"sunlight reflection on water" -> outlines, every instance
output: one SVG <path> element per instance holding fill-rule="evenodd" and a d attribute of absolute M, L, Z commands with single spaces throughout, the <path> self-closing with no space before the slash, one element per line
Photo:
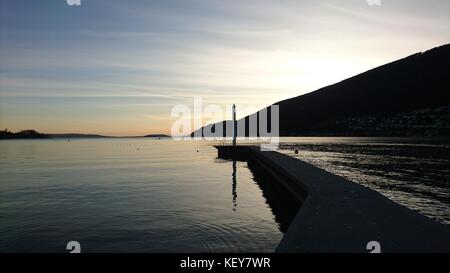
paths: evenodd
<path fill-rule="evenodd" d="M 379 191 L 390 199 L 446 224 L 450 224 L 450 148 L 448 140 L 404 139 L 386 138 L 290 138 L 283 140 L 280 151 L 355 182 Z M 298 154 L 293 153 L 298 148 Z"/>

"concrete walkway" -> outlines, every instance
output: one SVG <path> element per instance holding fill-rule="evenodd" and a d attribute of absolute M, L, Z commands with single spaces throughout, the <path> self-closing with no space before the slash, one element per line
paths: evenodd
<path fill-rule="evenodd" d="M 371 251 L 365 249 L 369 241 L 378 241 L 382 252 L 404 252 L 408 253 L 421 252 L 450 252 L 450 228 L 392 201 L 375 191 L 330 173 L 292 157 L 274 151 L 262 152 L 255 146 L 215 146 L 219 151 L 219 157 L 230 158 L 235 156 L 244 157 L 248 160 L 254 160 L 274 176 L 274 183 L 281 183 L 297 197 L 302 200 L 302 205 L 278 247 L 276 252 L 353 253 L 366 253 Z"/>

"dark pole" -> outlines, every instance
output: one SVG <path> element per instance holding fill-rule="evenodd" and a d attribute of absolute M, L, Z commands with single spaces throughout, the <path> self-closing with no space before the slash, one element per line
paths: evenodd
<path fill-rule="evenodd" d="M 236 107 L 233 103 L 233 110 L 232 108 L 233 116 L 233 146 L 236 146 L 237 129 L 236 112 Z"/>

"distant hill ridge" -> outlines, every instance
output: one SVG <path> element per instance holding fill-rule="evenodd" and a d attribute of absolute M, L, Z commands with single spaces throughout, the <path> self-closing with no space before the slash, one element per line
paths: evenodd
<path fill-rule="evenodd" d="M 52 138 L 108 138 L 108 136 L 106 136 L 95 134 L 88 134 L 72 133 L 69 133 L 65 134 L 50 134 L 48 135 Z"/>
<path fill-rule="evenodd" d="M 418 53 L 373 69 L 335 84 L 320 89 L 310 93 L 276 103 L 279 107 L 280 113 L 280 136 L 301 136 L 318 135 L 335 136 L 358 135 L 362 136 L 417 135 L 450 135 L 450 118 L 449 114 L 450 98 L 450 43 L 422 53 Z M 222 125 L 225 129 L 224 122 L 213 124 L 213 128 Z M 239 121 L 248 124 L 248 116 Z M 398 122 L 391 127 L 386 124 Z"/>
<path fill-rule="evenodd" d="M 29 139 L 52 138 L 56 139 L 85 138 L 121 138 L 123 137 L 103 136 L 105 135 L 93 134 L 70 133 L 56 134 L 46 134 L 38 132 L 34 130 L 24 130 L 17 132 L 13 132 L 6 130 L 0 130 L 0 139 Z M 163 134 L 149 134 L 151 135 L 124 137 L 127 138 L 140 138 L 144 137 L 149 138 L 169 138 L 170 136 Z"/>
<path fill-rule="evenodd" d="M 146 135 L 143 137 L 154 138 L 170 138 L 170 136 L 169 135 L 161 134 L 149 134 L 151 135 Z"/>

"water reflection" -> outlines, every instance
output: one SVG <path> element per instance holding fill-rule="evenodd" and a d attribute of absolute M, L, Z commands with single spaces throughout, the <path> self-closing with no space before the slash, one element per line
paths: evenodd
<path fill-rule="evenodd" d="M 378 191 L 394 201 L 435 219 L 446 224 L 450 224 L 450 174 L 448 166 L 450 165 L 450 147 L 446 142 L 420 143 L 395 140 L 396 141 L 374 142 L 323 143 L 325 142 L 309 143 L 297 142 L 284 143 L 280 144 L 280 151 L 289 155 L 317 166 L 328 171 Z M 293 153 L 295 149 L 299 150 L 298 154 Z"/>
<path fill-rule="evenodd" d="M 271 210 L 278 225 L 279 229 L 282 233 L 286 232 L 290 224 L 297 213 L 301 204 L 299 200 L 291 193 L 278 183 L 276 179 L 256 162 L 252 160 L 247 161 L 247 166 L 253 175 L 253 179 L 261 190 L 262 194 L 266 201 L 266 203 Z M 237 181 L 236 168 L 237 160 L 232 160 L 232 197 L 233 211 L 236 211 L 237 207 Z"/>
<path fill-rule="evenodd" d="M 282 235 L 272 213 L 245 163 L 237 161 L 234 168 L 231 161 L 221 160 L 222 165 L 210 160 L 216 157 L 217 150 L 203 142 L 194 142 L 159 141 L 134 138 L 130 139 L 73 139 L 69 142 L 62 140 L 27 140 L 0 141 L 0 216 L 0 252 L 66 252 L 66 245 L 69 240 L 77 240 L 82 244 L 83 252 L 131 252 L 135 253 L 186 252 L 272 252 L 279 243 Z M 239 209 L 232 211 L 233 201 L 230 192 L 234 192 L 235 205 L 239 201 Z M 239 180 L 239 199 L 237 201 L 237 180 Z"/>
<path fill-rule="evenodd" d="M 237 186 L 236 169 L 236 160 L 233 160 L 232 169 L 233 167 L 232 178 L 232 195 L 233 211 L 236 211 L 237 205 Z"/>
<path fill-rule="evenodd" d="M 262 191 L 262 193 L 273 214 L 281 232 L 284 233 L 288 230 L 290 224 L 296 215 L 302 203 L 290 192 L 283 186 L 269 173 L 256 162 L 250 159 L 247 163 L 249 168 L 253 175 L 253 178 Z"/>

